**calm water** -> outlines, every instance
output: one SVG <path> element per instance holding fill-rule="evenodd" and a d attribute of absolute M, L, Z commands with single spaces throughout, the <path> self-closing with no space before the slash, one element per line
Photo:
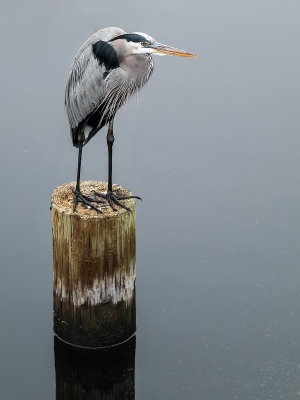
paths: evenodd
<path fill-rule="evenodd" d="M 106 26 L 119 26 L 129 31 L 147 32 L 158 40 L 200 54 L 196 59 L 157 57 L 155 73 L 144 92 L 117 116 L 115 129 L 114 182 L 127 187 L 144 199 L 137 209 L 137 329 L 135 367 L 135 399 L 244 400 L 297 399 L 300 395 L 300 190 L 299 85 L 300 5 L 299 1 L 243 0 L 189 0 L 175 4 L 172 0 L 151 2 L 49 1 L 28 0 L 17 4 L 3 1 L 1 15 L 1 175 L 0 386 L 0 400 L 54 400 L 55 396 L 54 346 L 52 328 L 52 272 L 50 196 L 55 186 L 75 179 L 76 151 L 72 148 L 63 103 L 64 88 L 71 62 L 79 46 L 93 31 Z M 84 149 L 82 179 L 106 179 L 106 145 L 103 131 Z"/>

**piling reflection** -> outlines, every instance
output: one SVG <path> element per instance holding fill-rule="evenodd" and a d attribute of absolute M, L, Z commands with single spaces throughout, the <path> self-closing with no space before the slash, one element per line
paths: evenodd
<path fill-rule="evenodd" d="M 125 343 L 111 348 L 96 350 L 83 349 L 69 345 L 63 342 L 55 336 L 54 339 L 55 364 L 56 374 L 56 400 L 135 400 L 134 374 L 135 370 L 135 354 L 136 340 L 135 336 Z"/>

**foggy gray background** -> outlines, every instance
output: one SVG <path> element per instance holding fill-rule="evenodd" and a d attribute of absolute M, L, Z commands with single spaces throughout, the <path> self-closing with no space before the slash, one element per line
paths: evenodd
<path fill-rule="evenodd" d="M 79 47 L 91 33 L 103 27 L 118 26 L 129 32 L 136 31 L 146 32 L 160 41 L 198 54 L 198 58 L 156 57 L 154 74 L 144 91 L 116 117 L 113 182 L 129 188 L 144 199 L 137 207 L 137 312 L 136 399 L 242 400 L 297 399 L 300 395 L 300 277 L 299 263 L 300 205 L 299 138 L 300 3 L 296 0 L 215 0 L 174 2 L 170 1 L 46 1 L 6 2 L 2 0 L 0 17 L 1 41 L 1 184 L 0 367 L 0 400 L 55 399 L 52 318 L 52 263 L 50 199 L 52 190 L 57 186 L 76 179 L 77 152 L 72 146 L 63 102 L 65 85 L 72 60 Z M 106 132 L 102 130 L 83 151 L 82 179 L 107 180 Z"/>

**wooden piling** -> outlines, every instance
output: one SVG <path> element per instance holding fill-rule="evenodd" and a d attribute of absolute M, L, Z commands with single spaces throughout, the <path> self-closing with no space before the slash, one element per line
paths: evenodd
<path fill-rule="evenodd" d="M 86 347 L 101 347 L 113 345 L 126 340 L 135 332 L 136 324 L 135 301 L 135 263 L 136 241 L 135 210 L 135 199 L 130 199 L 123 202 L 131 211 L 117 207 L 118 211 L 113 211 L 106 205 L 101 214 L 78 203 L 76 212 L 74 214 L 72 200 L 74 196 L 72 191 L 75 187 L 75 182 L 60 186 L 55 189 L 52 195 L 53 266 L 54 270 L 54 331 L 60 338 L 69 343 Z M 87 181 L 81 183 L 81 191 L 87 195 L 93 196 L 93 191 L 106 192 L 107 184 L 103 182 Z M 119 186 L 114 185 L 113 191 L 126 197 L 132 193 Z"/>

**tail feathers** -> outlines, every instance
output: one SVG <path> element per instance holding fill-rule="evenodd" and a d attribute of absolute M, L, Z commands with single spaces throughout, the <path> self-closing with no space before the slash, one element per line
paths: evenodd
<path fill-rule="evenodd" d="M 77 127 L 71 129 L 71 134 L 73 145 L 76 147 L 84 146 L 91 140 L 93 136 L 115 116 L 115 112 L 111 113 L 107 113 L 105 110 L 107 109 L 107 101 L 103 101 L 100 105 L 80 122 Z"/>
<path fill-rule="evenodd" d="M 79 125 L 78 127 L 71 129 L 71 135 L 73 146 L 77 147 L 78 148 L 82 146 L 85 146 L 95 135 L 99 130 L 109 122 L 109 120 L 105 120 L 104 122 L 103 120 L 100 126 L 93 127 L 89 127 L 92 129 L 86 129 L 87 125 L 84 123 Z"/>
<path fill-rule="evenodd" d="M 101 128 L 102 126 L 101 127 L 93 128 L 89 133 L 87 137 L 88 138 L 85 138 L 83 145 L 84 146 L 90 141 Z"/>
<path fill-rule="evenodd" d="M 103 110 L 106 106 L 106 102 L 104 102 L 94 111 L 81 121 L 77 127 L 71 129 L 71 134 L 73 145 L 76 147 L 85 146 L 99 130 L 104 126 L 112 119 L 114 118 L 115 112 L 109 116 L 105 114 L 103 117 Z"/>
<path fill-rule="evenodd" d="M 81 128 L 79 124 L 79 126 L 75 128 L 71 128 L 71 132 L 70 130 L 73 146 L 74 146 L 78 148 L 82 146 L 84 142 L 84 136 L 83 125 Z"/>

